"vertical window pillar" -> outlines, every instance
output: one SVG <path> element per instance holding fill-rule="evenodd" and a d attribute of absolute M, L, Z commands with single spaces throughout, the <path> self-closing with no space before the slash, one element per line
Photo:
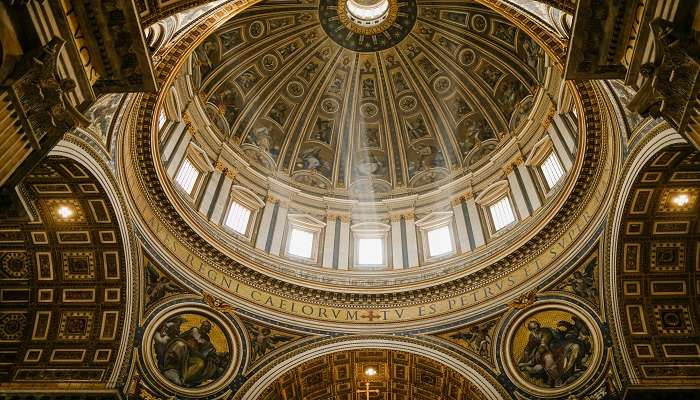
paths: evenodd
<path fill-rule="evenodd" d="M 228 204 L 230 191 L 233 184 L 233 176 L 235 175 L 220 174 L 220 178 L 222 181 L 220 185 L 217 185 L 219 189 L 219 195 L 214 199 L 212 199 L 213 208 L 211 209 L 211 213 L 210 220 L 214 221 L 218 223 L 222 220 L 223 216 Z"/>
<path fill-rule="evenodd" d="M 182 147 L 186 148 L 187 143 L 180 147 L 181 142 L 188 142 L 183 139 L 187 136 L 186 129 L 186 125 L 182 122 L 177 122 L 171 126 L 167 137 L 162 145 L 161 154 L 162 159 L 165 160 L 165 164 L 169 171 L 172 164 L 178 165 L 179 161 L 174 163 L 173 156 L 178 148 Z"/>
<path fill-rule="evenodd" d="M 527 197 L 532 207 L 533 211 L 541 207 L 542 204 L 533 178 L 531 169 L 527 167 L 526 163 L 519 163 L 516 168 L 516 173 L 519 175 Z"/>
<path fill-rule="evenodd" d="M 454 215 L 455 222 L 457 230 L 457 242 L 459 247 L 457 250 L 463 253 L 472 250 L 469 235 L 469 233 L 462 204 L 463 199 L 462 196 L 452 199 L 451 204 Z"/>
<path fill-rule="evenodd" d="M 255 243 L 255 248 L 265 251 L 267 247 L 268 240 L 270 232 L 270 228 L 273 222 L 272 220 L 277 200 L 273 197 L 268 194 L 265 204 L 261 218 L 259 227 Z"/>
<path fill-rule="evenodd" d="M 514 199 L 515 205 L 521 218 L 523 219 L 531 215 L 532 210 L 526 195 L 524 186 L 519 181 L 516 170 L 517 168 L 517 164 L 512 163 L 503 167 L 503 171 L 506 175 Z M 522 160 L 520 160 L 521 164 Z"/>
<path fill-rule="evenodd" d="M 178 140 L 175 148 L 171 156 L 167 162 L 167 173 L 170 178 L 174 177 L 179 166 L 186 153 L 189 144 L 192 138 L 190 133 L 188 129 L 184 129 Z"/>
<path fill-rule="evenodd" d="M 350 219 L 351 219 L 349 215 L 342 215 L 339 217 L 340 223 L 339 246 L 338 251 L 338 270 L 348 270 L 349 266 L 350 237 Z"/>
<path fill-rule="evenodd" d="M 419 266 L 418 248 L 417 241 L 417 236 L 415 222 L 415 217 L 413 213 L 409 213 L 404 215 L 405 226 L 406 232 L 406 245 L 408 256 L 408 267 L 415 267 Z"/>
<path fill-rule="evenodd" d="M 211 207 L 218 199 L 221 195 L 220 185 L 222 182 L 224 171 L 229 174 L 229 171 L 224 169 L 222 165 L 217 161 L 214 166 L 214 171 L 212 171 L 207 181 L 198 207 L 199 211 L 209 216 L 209 211 Z M 233 176 L 231 176 L 232 180 Z"/>
<path fill-rule="evenodd" d="M 563 118 L 569 118 L 564 115 L 560 114 L 556 114 L 553 119 L 553 122 L 561 134 L 563 140 L 570 154 L 575 154 L 576 146 L 576 133 L 573 128 L 575 126 L 571 120 L 567 121 Z"/>
<path fill-rule="evenodd" d="M 477 205 L 474 198 L 471 192 L 464 200 L 466 205 L 469 222 L 469 227 L 471 227 L 471 231 L 473 232 L 473 236 L 475 248 L 481 246 L 485 244 L 485 238 L 482 225 L 480 216 Z"/>
<path fill-rule="evenodd" d="M 401 227 L 401 215 L 391 215 L 391 241 L 392 257 L 393 269 L 397 270 L 404 268 L 403 255 L 403 247 Z"/>
<path fill-rule="evenodd" d="M 336 224 L 338 223 L 338 217 L 334 214 L 328 213 L 326 219 L 326 226 L 323 244 L 323 255 L 322 266 L 325 268 L 333 268 L 334 255 L 335 241 Z"/>
<path fill-rule="evenodd" d="M 554 123 L 549 125 L 547 132 L 551 140 L 555 150 L 561 161 L 567 171 L 571 169 L 573 165 L 573 159 L 561 135 L 561 133 Z"/>
<path fill-rule="evenodd" d="M 162 155 L 164 147 L 169 141 L 172 137 L 176 130 L 176 129 L 180 123 L 172 120 L 171 119 L 167 119 L 162 127 L 158 129 L 159 135 L 159 144 Z"/>
<path fill-rule="evenodd" d="M 274 225 L 270 247 L 270 254 L 276 255 L 280 255 L 281 250 L 282 248 L 283 236 L 287 219 L 288 209 L 288 204 L 284 202 L 279 202 L 275 221 L 273 221 Z"/>

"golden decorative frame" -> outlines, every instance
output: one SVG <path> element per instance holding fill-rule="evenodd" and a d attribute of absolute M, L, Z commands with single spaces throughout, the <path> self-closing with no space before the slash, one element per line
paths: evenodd
<path fill-rule="evenodd" d="M 386 18 L 379 24 L 372 26 L 362 26 L 355 23 L 349 18 L 346 5 L 347 5 L 346 0 L 339 0 L 337 4 L 337 10 L 339 19 L 344 26 L 349 30 L 354 33 L 367 36 L 379 34 L 383 32 L 395 23 L 395 21 L 398 14 L 398 4 L 397 0 L 389 0 L 389 7 Z"/>

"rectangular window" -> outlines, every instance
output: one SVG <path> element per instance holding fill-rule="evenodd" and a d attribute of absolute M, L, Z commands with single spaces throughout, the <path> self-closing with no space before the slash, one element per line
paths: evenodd
<path fill-rule="evenodd" d="M 509 225 L 515 221 L 515 217 L 513 211 L 509 198 L 506 196 L 499 200 L 495 203 L 489 206 L 489 210 L 493 221 L 495 232 Z"/>
<path fill-rule="evenodd" d="M 559 181 L 564 174 L 564 170 L 560 161 L 555 153 L 551 152 L 550 154 L 541 165 L 540 168 L 544 176 L 549 189 L 552 189 Z"/>
<path fill-rule="evenodd" d="M 384 244 L 382 238 L 360 238 L 357 240 L 358 252 L 358 259 L 357 264 L 362 265 L 382 265 L 384 262 Z"/>
<path fill-rule="evenodd" d="M 224 224 L 236 232 L 244 235 L 247 233 L 247 229 L 249 221 L 251 214 L 251 210 L 234 201 L 232 202 L 230 207 Z"/>
<path fill-rule="evenodd" d="M 315 236 L 312 232 L 296 228 L 292 228 L 290 234 L 288 249 L 288 253 L 295 256 L 311 259 L 313 254 L 313 248 Z"/>
<path fill-rule="evenodd" d="M 446 225 L 444 226 L 427 231 L 427 237 L 429 252 L 431 257 L 439 256 L 453 252 L 453 245 L 449 227 Z"/>
<path fill-rule="evenodd" d="M 191 195 L 197 180 L 201 172 L 192 164 L 188 158 L 185 158 L 182 163 L 180 167 L 176 176 L 176 181 L 182 189 L 186 192 Z"/>

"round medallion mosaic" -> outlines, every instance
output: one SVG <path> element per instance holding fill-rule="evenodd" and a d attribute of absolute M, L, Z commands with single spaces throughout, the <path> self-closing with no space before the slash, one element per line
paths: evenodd
<path fill-rule="evenodd" d="M 557 397 L 570 392 L 592 377 L 602 357 L 602 336 L 598 326 L 587 312 L 569 303 L 553 304 L 540 304 L 518 314 L 505 334 L 506 339 L 503 353 L 508 373 L 517 385 L 532 393 L 536 393 L 543 397 Z"/>
<path fill-rule="evenodd" d="M 229 321 L 221 315 L 198 305 L 191 306 L 175 306 L 161 313 L 150 322 L 145 331 L 142 349 L 146 363 L 161 385 L 174 392 L 190 396 L 211 394 L 223 388 L 231 377 L 239 362 L 239 341 Z"/>

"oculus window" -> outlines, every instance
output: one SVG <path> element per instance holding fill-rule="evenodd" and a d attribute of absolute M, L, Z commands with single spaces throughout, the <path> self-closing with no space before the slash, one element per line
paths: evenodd
<path fill-rule="evenodd" d="M 377 25 L 385 19 L 388 13 L 390 7 L 389 0 L 347 0 L 346 5 L 348 16 L 350 19 L 359 24 L 369 26 Z"/>
<path fill-rule="evenodd" d="M 312 258 L 315 238 L 314 233 L 298 228 L 292 228 L 290 232 L 290 237 L 288 243 L 288 254 L 299 257 L 310 259 Z"/>
<path fill-rule="evenodd" d="M 434 257 L 444 255 L 450 253 L 454 250 L 449 226 L 445 225 L 440 227 L 427 231 L 427 240 L 430 257 Z"/>
<path fill-rule="evenodd" d="M 489 211 L 491 215 L 495 232 L 509 225 L 515 221 L 515 216 L 509 198 L 506 196 L 489 206 Z"/>
<path fill-rule="evenodd" d="M 245 235 L 247 231 L 251 215 L 251 210 L 244 206 L 234 201 L 233 200 L 230 207 L 225 221 L 225 225 L 230 228 L 234 231 L 240 234 Z"/>
<path fill-rule="evenodd" d="M 554 152 L 550 152 L 549 156 L 544 160 L 540 166 L 540 169 L 544 177 L 546 182 L 549 189 L 552 189 L 560 180 L 564 175 L 564 170 L 562 165 L 557 156 Z"/>
<path fill-rule="evenodd" d="M 192 195 L 193 190 L 198 179 L 201 173 L 188 158 L 185 158 L 182 163 L 178 171 L 175 179 L 178 184 L 188 195 Z"/>
<path fill-rule="evenodd" d="M 358 248 L 357 255 L 358 257 L 357 264 L 362 265 L 371 265 L 375 266 L 384 264 L 384 242 L 382 238 L 358 238 L 357 243 Z"/>

